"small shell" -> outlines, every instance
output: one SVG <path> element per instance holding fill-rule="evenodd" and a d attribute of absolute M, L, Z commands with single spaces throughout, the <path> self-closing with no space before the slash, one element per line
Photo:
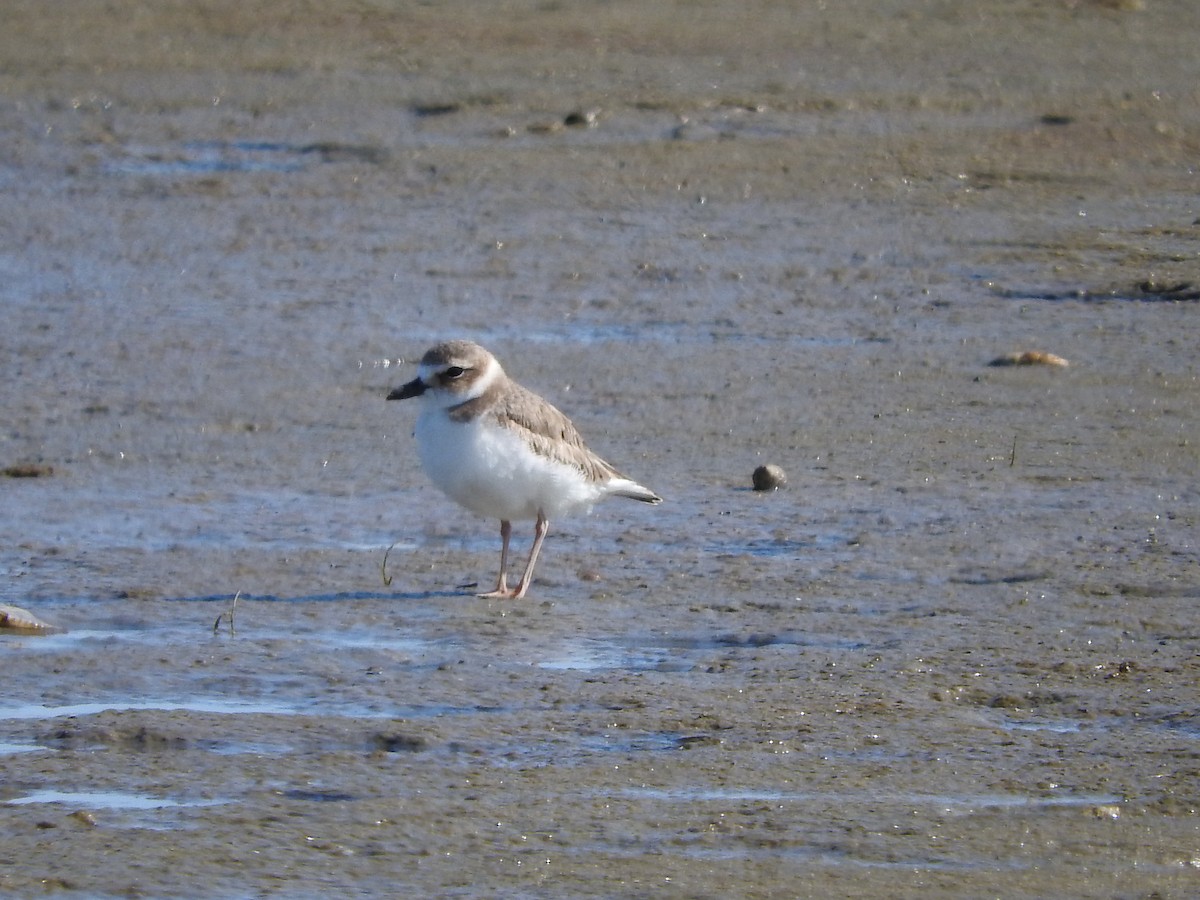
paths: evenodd
<path fill-rule="evenodd" d="M 0 630 L 7 630 L 23 632 L 46 633 L 57 630 L 53 626 L 41 620 L 25 609 L 13 605 L 0 604 Z"/>
<path fill-rule="evenodd" d="M 1034 350 L 1007 354 L 992 360 L 988 365 L 995 366 L 1034 365 L 1042 365 L 1066 367 L 1070 364 L 1065 358 L 1048 352 Z"/>

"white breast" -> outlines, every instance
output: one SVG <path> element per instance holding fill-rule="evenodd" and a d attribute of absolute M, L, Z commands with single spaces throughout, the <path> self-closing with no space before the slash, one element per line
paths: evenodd
<path fill-rule="evenodd" d="M 492 420 L 459 423 L 448 418 L 445 411 L 428 404 L 417 419 L 415 432 L 422 466 L 433 483 L 459 504 L 482 515 L 509 520 L 534 519 L 541 508 L 549 519 L 588 508 L 607 492 L 605 485 L 589 482 L 578 469 L 538 456 L 513 432 L 501 427 Z"/>

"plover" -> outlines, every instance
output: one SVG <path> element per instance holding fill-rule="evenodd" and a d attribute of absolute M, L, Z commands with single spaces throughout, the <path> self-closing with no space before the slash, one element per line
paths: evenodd
<path fill-rule="evenodd" d="M 625 477 L 589 449 L 570 420 L 546 400 L 511 380 L 491 353 L 476 343 L 453 339 L 430 348 L 422 358 L 415 379 L 387 394 L 388 401 L 420 397 L 423 403 L 414 428 L 421 464 L 433 483 L 458 504 L 481 515 L 501 519 L 502 550 L 497 588 L 479 597 L 524 597 L 551 518 L 591 508 L 593 503 L 612 494 L 656 505 L 662 501 L 653 491 Z M 534 541 L 521 579 L 513 589 L 506 582 L 512 520 L 535 519 Z"/>

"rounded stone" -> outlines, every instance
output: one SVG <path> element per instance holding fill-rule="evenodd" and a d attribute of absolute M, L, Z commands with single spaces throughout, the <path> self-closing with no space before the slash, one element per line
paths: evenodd
<path fill-rule="evenodd" d="M 787 481 L 786 474 L 782 468 L 773 464 L 758 466 L 753 472 L 752 479 L 754 490 L 759 491 L 774 491 L 785 485 Z"/>

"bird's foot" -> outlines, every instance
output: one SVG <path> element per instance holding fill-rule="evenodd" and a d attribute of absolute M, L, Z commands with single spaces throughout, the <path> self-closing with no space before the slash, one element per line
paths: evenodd
<path fill-rule="evenodd" d="M 504 599 L 513 598 L 516 594 L 515 588 L 499 587 L 491 591 L 476 594 L 475 597 L 482 599 Z"/>
<path fill-rule="evenodd" d="M 510 587 L 502 582 L 493 590 L 488 592 L 476 594 L 479 599 L 520 599 L 524 597 L 529 586 L 527 583 L 521 583 L 514 587 Z"/>

